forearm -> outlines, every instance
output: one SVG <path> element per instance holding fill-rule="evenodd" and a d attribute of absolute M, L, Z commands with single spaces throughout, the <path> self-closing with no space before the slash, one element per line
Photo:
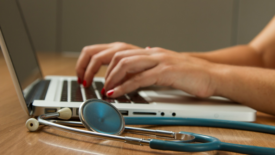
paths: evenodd
<path fill-rule="evenodd" d="M 217 50 L 209 52 L 205 52 L 183 53 L 184 54 L 210 61 L 211 62 L 223 64 L 235 65 L 242 66 L 247 66 L 264 67 L 261 57 L 251 46 L 247 45 L 237 45 L 239 46 L 235 46 Z"/>
<path fill-rule="evenodd" d="M 232 47 L 221 49 L 215 51 L 203 53 L 188 53 L 188 56 L 189 55 L 207 60 L 213 62 L 217 63 L 234 65 L 245 66 L 252 66 L 268 68 L 275 68 L 275 60 L 274 62 L 275 54 L 275 15 L 273 18 L 265 28 L 248 44 L 246 45 L 240 45 Z"/>
<path fill-rule="evenodd" d="M 224 96 L 242 104 L 249 106 L 259 111 L 275 115 L 275 82 L 274 78 L 275 76 L 275 71 L 268 69 L 263 69 L 252 67 L 246 67 L 232 66 L 226 65 L 214 64 L 214 66 L 212 69 L 213 80 L 216 85 L 215 93 L 214 95 Z"/>

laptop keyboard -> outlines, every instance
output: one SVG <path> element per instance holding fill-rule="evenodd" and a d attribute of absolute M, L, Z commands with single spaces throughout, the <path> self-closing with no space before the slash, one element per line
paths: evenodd
<path fill-rule="evenodd" d="M 142 96 L 141 97 L 137 91 L 121 96 L 117 98 L 109 98 L 105 96 L 102 96 L 100 92 L 104 86 L 103 82 L 100 82 L 96 81 L 89 87 L 84 89 L 85 91 L 85 93 L 86 99 L 90 99 L 95 98 L 99 99 L 96 94 L 96 90 L 97 91 L 101 98 L 101 99 L 111 103 L 119 103 L 128 104 L 132 103 L 137 104 L 148 104 L 148 103 Z M 77 81 L 71 81 L 71 101 L 74 102 L 83 102 L 83 100 L 81 92 L 81 88 Z M 68 81 L 63 81 L 63 84 L 61 97 L 61 101 L 67 101 L 68 95 L 67 96 L 68 88 Z"/>

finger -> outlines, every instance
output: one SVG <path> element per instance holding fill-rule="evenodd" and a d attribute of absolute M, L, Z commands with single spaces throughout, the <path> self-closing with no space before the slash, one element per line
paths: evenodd
<path fill-rule="evenodd" d="M 92 83 L 94 76 L 98 71 L 103 64 L 108 64 L 111 60 L 114 52 L 116 52 L 116 49 L 114 48 L 109 48 L 111 49 L 107 49 L 99 53 L 98 53 L 91 58 L 90 59 L 89 63 L 85 71 L 83 81 L 83 86 L 86 87 L 90 86 L 91 82 Z"/>
<path fill-rule="evenodd" d="M 144 87 L 150 86 L 156 84 L 157 82 L 157 77 L 156 79 L 157 71 L 156 73 L 157 69 L 156 68 L 152 68 L 154 69 L 147 70 L 138 74 L 130 79 L 126 81 L 120 85 L 111 90 L 110 90 L 106 93 L 108 97 L 115 98 L 120 96 L 131 92 L 139 88 Z"/>
<path fill-rule="evenodd" d="M 141 49 L 137 49 L 133 50 L 129 50 L 118 52 L 115 54 L 111 61 L 111 62 L 108 67 L 107 70 L 105 77 L 105 79 L 107 79 L 110 73 L 113 69 L 118 63 L 120 60 L 126 57 L 128 57 L 138 55 L 149 55 L 149 52 L 147 50 Z"/>
<path fill-rule="evenodd" d="M 135 73 L 150 69 L 151 68 L 152 68 L 158 64 L 157 60 L 150 56 L 144 55 L 137 55 L 139 56 L 126 57 L 128 58 L 121 59 L 121 60 L 114 68 L 106 80 L 105 85 L 105 90 L 108 90 L 113 88 L 119 84 L 124 79 L 128 72 L 129 73 Z"/>
<path fill-rule="evenodd" d="M 79 79 L 80 78 L 82 81 L 84 78 L 84 74 L 87 67 L 89 63 L 89 62 L 93 56 L 94 55 L 97 53 L 106 49 L 109 48 L 109 44 L 99 44 L 101 45 L 96 45 L 88 46 L 84 47 L 77 61 L 76 68 L 76 73 Z"/>

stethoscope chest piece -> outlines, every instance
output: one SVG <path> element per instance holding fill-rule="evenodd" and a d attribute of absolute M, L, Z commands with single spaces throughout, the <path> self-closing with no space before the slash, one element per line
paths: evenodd
<path fill-rule="evenodd" d="M 119 135 L 124 131 L 125 125 L 123 116 L 121 114 L 112 104 L 102 100 L 94 99 L 90 99 L 92 100 L 88 100 L 81 105 L 79 109 L 79 117 L 86 128 L 92 131 L 108 134 Z"/>

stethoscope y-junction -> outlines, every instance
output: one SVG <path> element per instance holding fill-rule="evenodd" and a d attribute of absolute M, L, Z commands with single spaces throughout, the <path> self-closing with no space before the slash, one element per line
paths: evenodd
<path fill-rule="evenodd" d="M 72 121 L 53 120 L 53 118 L 70 119 L 72 115 L 70 108 L 64 108 L 55 113 L 44 114 L 39 116 L 37 120 L 33 118 L 29 119 L 26 123 L 27 128 L 31 131 L 36 131 L 40 124 L 47 125 L 82 133 L 90 135 L 94 137 L 105 139 L 120 141 L 127 143 L 148 146 L 154 149 L 179 151 L 188 152 L 198 152 L 215 150 L 219 150 L 250 154 L 275 154 L 275 148 L 271 148 L 236 144 L 222 142 L 218 139 L 210 136 L 186 132 L 176 132 L 129 127 L 125 126 L 125 124 L 146 125 L 183 125 L 200 126 L 217 127 L 238 129 L 275 134 L 275 127 L 271 126 L 252 123 L 208 119 L 188 118 L 179 118 L 139 117 L 123 117 L 119 111 L 111 104 L 102 100 L 92 99 L 82 103 L 79 109 L 79 117 L 82 122 Z M 133 133 L 152 135 L 159 137 L 165 138 L 168 140 L 150 139 L 143 139 L 132 137 L 119 136 L 124 130 Z M 90 131 L 69 127 L 70 126 L 83 126 L 90 130 Z M 200 143 L 193 143 L 198 142 Z"/>

